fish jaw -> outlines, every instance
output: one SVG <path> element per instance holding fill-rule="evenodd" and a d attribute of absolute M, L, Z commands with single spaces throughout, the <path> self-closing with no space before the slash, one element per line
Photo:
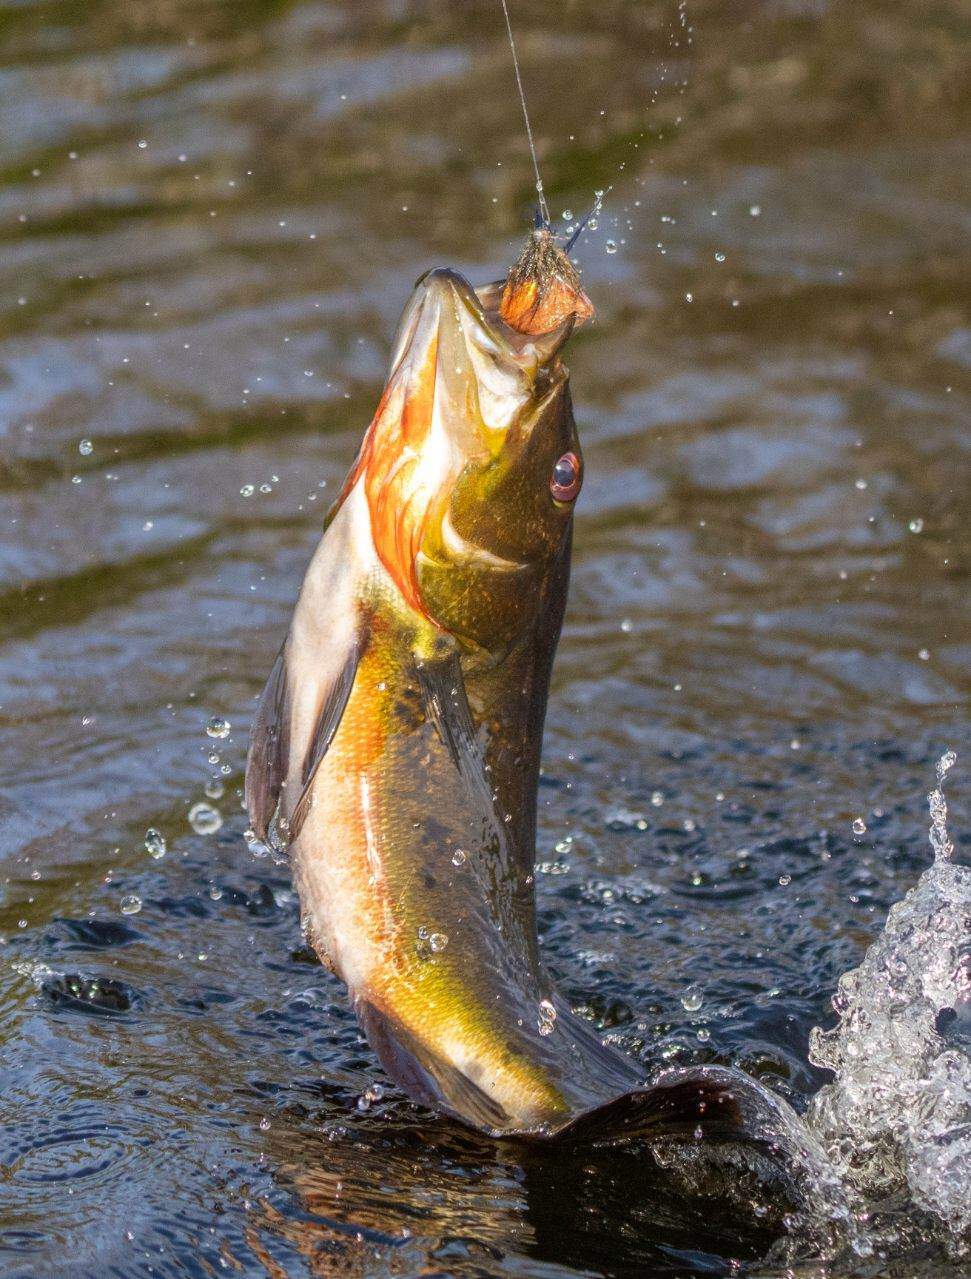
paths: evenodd
<path fill-rule="evenodd" d="M 494 285 L 477 291 L 456 271 L 443 268 L 429 272 L 418 281 L 397 329 L 386 387 L 339 500 L 344 501 L 360 481 L 364 485 L 375 552 L 409 608 L 427 621 L 435 621 L 423 598 L 419 569 L 422 552 L 446 544 L 459 558 L 470 557 L 495 568 L 516 569 L 521 565 L 459 535 L 450 519 L 451 498 L 461 478 L 500 462 L 514 440 L 520 447 L 525 424 L 533 423 L 544 403 L 566 390 L 567 374 L 557 355 L 572 326 L 572 320 L 547 334 L 520 334 L 506 324 L 499 313 L 501 296 Z M 538 480 L 545 493 L 546 476 Z"/>

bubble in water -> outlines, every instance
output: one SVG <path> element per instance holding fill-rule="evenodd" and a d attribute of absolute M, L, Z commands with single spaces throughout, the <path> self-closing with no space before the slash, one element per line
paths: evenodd
<path fill-rule="evenodd" d="M 188 814 L 189 822 L 195 832 L 202 835 L 215 834 L 221 827 L 224 821 L 221 814 L 215 807 L 200 801 L 191 807 Z"/>
<path fill-rule="evenodd" d="M 121 913 L 125 915 L 133 915 L 139 913 L 142 908 L 142 901 L 139 896 L 133 894 L 125 896 L 121 899 L 120 906 Z"/>
<path fill-rule="evenodd" d="M 373 1084 L 363 1092 L 357 1101 L 357 1109 L 362 1112 L 366 1112 L 374 1102 L 380 1101 L 384 1095 L 384 1089 L 382 1085 L 378 1084 Z"/>
<path fill-rule="evenodd" d="M 90 439 L 84 438 L 79 442 L 78 449 L 79 453 L 84 456 L 90 456 L 93 452 L 93 444 Z"/>
<path fill-rule="evenodd" d="M 146 833 L 144 841 L 145 848 L 152 858 L 157 859 L 164 857 L 167 851 L 167 845 L 166 840 L 162 833 L 155 828 L 149 828 Z"/>
<path fill-rule="evenodd" d="M 685 989 L 681 997 L 681 1002 L 684 1009 L 689 1012 L 694 1012 L 699 1010 L 704 1003 L 702 990 L 699 986 L 692 984 Z"/>
<path fill-rule="evenodd" d="M 206 727 L 206 733 L 211 738 L 223 739 L 228 737 L 231 727 L 230 722 L 225 718 L 218 716 L 212 716 L 208 721 Z"/>
<path fill-rule="evenodd" d="M 541 1000 L 539 1004 L 539 1013 L 537 1023 L 537 1027 L 540 1034 L 544 1036 L 551 1034 L 554 1029 L 557 1015 L 556 1010 L 552 1003 L 548 1000 Z"/>
<path fill-rule="evenodd" d="M 867 829 L 866 823 L 863 819 L 858 817 L 852 823 L 852 832 L 857 835 L 862 835 L 866 833 Z"/>
<path fill-rule="evenodd" d="M 459 867 L 465 864 L 467 860 L 467 853 L 462 848 L 457 848 L 454 852 L 451 859 L 454 866 Z"/>
<path fill-rule="evenodd" d="M 609 238 L 605 243 L 605 251 L 609 254 L 615 254 L 617 251 L 617 245 L 615 241 Z"/>
<path fill-rule="evenodd" d="M 437 932 L 429 934 L 428 941 L 428 946 L 433 953 L 441 953 L 446 947 L 448 943 L 448 938 L 446 934 Z"/>

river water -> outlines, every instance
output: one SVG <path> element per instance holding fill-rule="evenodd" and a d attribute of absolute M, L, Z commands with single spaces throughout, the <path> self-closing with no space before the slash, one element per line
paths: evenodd
<path fill-rule="evenodd" d="M 0 986 L 0 1275 L 9 1276 L 731 1275 L 765 1254 L 773 1240 L 671 1194 L 628 1153 L 571 1162 L 479 1137 L 412 1107 L 384 1081 L 334 982 L 304 948 L 286 868 L 248 851 L 238 795 L 249 720 L 321 524 L 379 394 L 394 323 L 417 275 L 445 263 L 481 282 L 502 273 L 518 248 L 534 194 L 499 7 L 490 0 L 348 0 L 344 3 L 24 0 L 0 5 Z M 967 694 L 971 380 L 968 15 L 960 0 L 571 1 L 557 5 L 513 4 L 550 208 L 564 227 L 612 183 L 599 224 L 577 247 L 599 321 L 575 339 L 569 360 L 588 477 L 578 510 L 572 599 L 553 681 L 541 801 L 538 888 L 544 949 L 561 990 L 605 1034 L 648 1063 L 734 1062 L 802 1108 L 830 1074 L 808 1064 L 809 1030 L 834 1024 L 829 998 L 930 859 L 925 798 L 944 749 L 959 753 L 947 794 L 958 857 L 969 850 Z M 900 1201 L 901 1255 L 858 1273 L 964 1274 Z M 212 716 L 230 721 L 228 736 L 206 735 Z"/>

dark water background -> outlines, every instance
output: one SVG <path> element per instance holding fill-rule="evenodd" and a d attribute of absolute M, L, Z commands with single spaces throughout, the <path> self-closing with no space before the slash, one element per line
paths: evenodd
<path fill-rule="evenodd" d="M 674 1203 L 622 1156 L 571 1163 L 479 1138 L 370 1087 L 382 1080 L 335 983 L 304 951 L 286 869 L 247 851 L 238 796 L 248 723 L 321 522 L 379 394 L 392 329 L 415 276 L 433 264 L 455 265 L 479 281 L 501 274 L 518 245 L 533 194 L 497 0 L 352 2 L 26 1 L 0 5 L 0 849 L 0 1272 L 5 1276 L 726 1274 L 764 1248 L 710 1211 Z M 600 319 L 572 348 L 573 389 L 587 460 L 572 599 L 551 695 L 538 857 L 541 924 L 549 963 L 571 1001 L 644 1062 L 733 1061 L 801 1104 L 824 1077 L 806 1064 L 808 1029 L 829 1019 L 829 995 L 928 860 L 925 798 L 939 753 L 956 748 L 954 836 L 967 847 L 968 502 L 971 399 L 968 10 L 962 1 L 672 0 L 513 4 L 551 208 L 582 212 L 596 188 L 616 188 L 580 255 Z M 187 820 L 215 773 L 222 829 L 203 836 Z M 211 714 L 232 720 L 227 741 L 205 736 Z M 144 850 L 149 826 L 168 840 L 162 860 Z"/>

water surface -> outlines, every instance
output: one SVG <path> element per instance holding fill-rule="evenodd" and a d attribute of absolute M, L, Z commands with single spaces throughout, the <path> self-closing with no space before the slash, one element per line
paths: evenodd
<path fill-rule="evenodd" d="M 517 249 L 533 194 L 500 12 L 493 1 L 29 2 L 0 5 L 0 1054 L 0 1272 L 4 1275 L 728 1275 L 771 1242 L 678 1201 L 630 1155 L 566 1163 L 510 1143 L 492 1143 L 412 1107 L 383 1079 L 334 982 L 306 952 L 286 869 L 247 851 L 239 793 L 248 724 L 322 521 L 379 395 L 393 327 L 416 276 L 445 263 L 481 282 L 502 273 Z M 578 215 L 608 183 L 615 187 L 579 254 L 600 319 L 572 345 L 573 392 L 587 461 L 570 610 L 554 676 L 541 798 L 538 889 L 544 949 L 561 990 L 607 1035 L 649 1064 L 730 1061 L 763 1078 L 800 1108 L 827 1076 L 807 1062 L 809 1028 L 832 1021 L 828 998 L 929 859 L 924 797 L 945 746 L 962 756 L 950 791 L 955 840 L 967 850 L 968 485 L 971 478 L 968 17 L 960 1 L 658 1 L 514 5 L 550 207 Z M 958 1275 L 931 1244 L 909 1239 L 905 1274 Z M 219 810 L 220 829 L 199 834 L 187 816 L 202 801 Z M 211 715 L 232 722 L 227 739 L 206 736 Z M 164 858 L 144 848 L 149 827 L 165 836 Z"/>

